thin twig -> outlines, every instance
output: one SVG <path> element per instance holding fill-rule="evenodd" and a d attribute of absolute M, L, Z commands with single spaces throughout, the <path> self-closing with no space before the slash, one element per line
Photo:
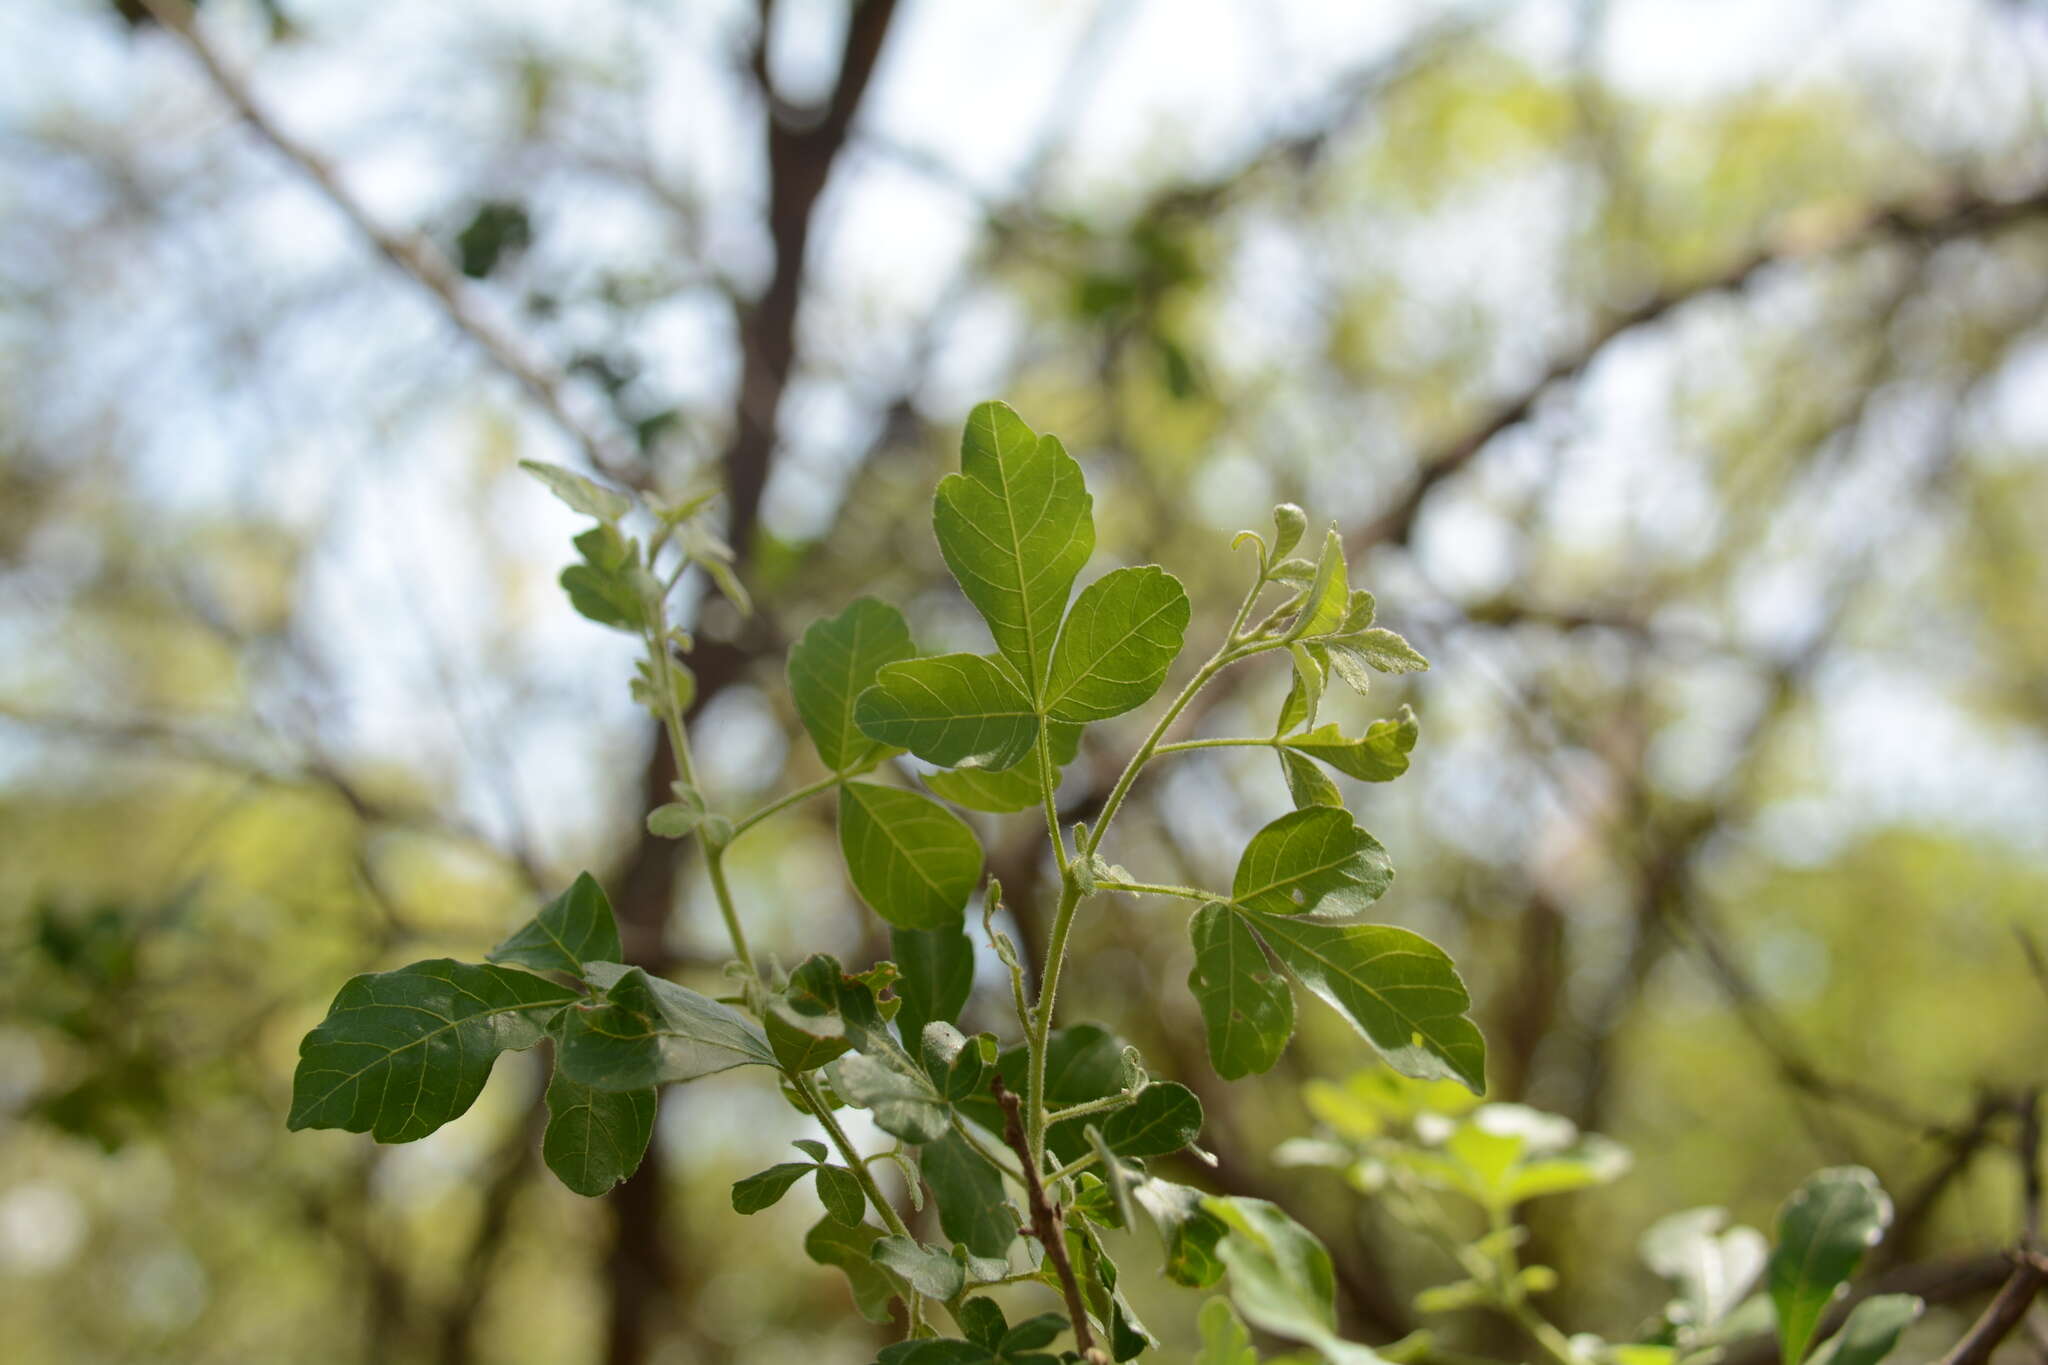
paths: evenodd
<path fill-rule="evenodd" d="M 579 446 L 593 465 L 615 478 L 634 483 L 634 461 L 617 442 L 605 438 L 570 412 L 563 398 L 564 379 L 529 354 L 520 341 L 483 315 L 457 270 L 429 239 L 396 233 L 382 225 L 342 182 L 328 160 L 280 127 L 256 101 L 248 84 L 228 66 L 197 25 L 189 0 L 139 0 L 149 13 L 186 44 L 217 90 L 253 131 L 291 163 L 372 246 L 430 295 L 446 318 L 481 350 L 492 364 L 516 381 L 562 432 Z"/>
<path fill-rule="evenodd" d="M 2048 1280 L 2048 1257 L 2029 1245 L 2016 1251 L 2014 1269 L 1983 1314 L 1941 1360 L 1940 1365 L 1985 1365 L 2000 1342 L 2023 1320 L 2027 1311 Z"/>
<path fill-rule="evenodd" d="M 1108 1357 L 1096 1347 L 1079 1286 L 1065 1243 L 1063 1212 L 1048 1201 L 1024 1126 L 1021 1099 L 996 1076 L 990 1088 L 1005 1116 L 1004 1140 L 1020 1159 L 1032 1220 L 1031 1234 L 1039 1241 L 1058 1275 L 1078 1350 L 1085 1359 L 1107 1365 Z"/>

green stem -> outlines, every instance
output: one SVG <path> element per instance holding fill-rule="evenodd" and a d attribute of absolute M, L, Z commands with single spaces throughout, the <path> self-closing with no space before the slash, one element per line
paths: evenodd
<path fill-rule="evenodd" d="M 1227 645 L 1203 665 L 1164 712 L 1146 739 L 1125 766 L 1104 805 L 1090 834 L 1084 854 L 1094 853 L 1135 779 L 1155 750 L 1167 729 L 1199 692 L 1231 659 L 1230 649 Z"/>
<path fill-rule="evenodd" d="M 953 1128 L 967 1145 L 1002 1174 L 1019 1183 L 1023 1183 L 1022 1173 L 1014 1164 L 988 1148 L 956 1114 L 952 1121 Z"/>
<path fill-rule="evenodd" d="M 1027 1141 L 1035 1164 L 1044 1167 L 1045 1099 L 1048 1042 L 1059 980 L 1076 909 L 1080 900 L 1079 888 L 1071 877 L 1063 879 L 1061 892 L 1047 946 L 1038 999 L 1033 1011 L 1028 1041 L 1029 1075 L 1027 1094 Z"/>
<path fill-rule="evenodd" d="M 735 839 L 744 832 L 785 809 L 813 796 L 838 787 L 850 778 L 868 770 L 868 768 L 857 768 L 841 773 L 835 773 L 791 791 L 742 817 L 733 824 L 731 838 Z"/>
<path fill-rule="evenodd" d="M 1050 742 L 1047 723 L 1041 716 L 1035 747 L 1042 787 L 1042 804 L 1049 836 L 1063 880 L 1068 873 L 1069 861 L 1059 825 L 1055 791 L 1056 775 L 1050 756 Z"/>
<path fill-rule="evenodd" d="M 1047 1116 L 1048 1124 L 1055 1123 L 1127 1106 L 1134 1101 L 1134 1097 L 1126 1092 L 1060 1108 L 1049 1110 Z"/>
<path fill-rule="evenodd" d="M 1046 1184 L 1053 1184 L 1081 1173 L 1097 1162 L 1097 1154 L 1092 1151 L 1057 1169 L 1046 1177 Z"/>
<path fill-rule="evenodd" d="M 737 957 L 750 976 L 759 976 L 749 948 L 724 871 L 724 847 L 705 843 L 706 867 L 720 912 Z"/>
<path fill-rule="evenodd" d="M 1272 738 L 1232 737 L 1217 737 L 1196 739 L 1155 746 L 1155 755 L 1225 747 L 1276 747 L 1276 740 Z"/>
<path fill-rule="evenodd" d="M 1198 888 L 1170 885 L 1103 881 L 1096 884 L 1100 890 L 1171 897 L 1205 903 L 1213 901 L 1228 901 L 1232 898 L 1227 895 L 1204 891 Z"/>

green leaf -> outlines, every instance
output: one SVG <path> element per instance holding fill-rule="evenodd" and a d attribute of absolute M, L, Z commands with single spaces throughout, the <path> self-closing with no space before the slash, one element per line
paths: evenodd
<path fill-rule="evenodd" d="M 692 794 L 692 799 L 663 804 L 648 813 L 645 823 L 649 833 L 661 838 L 678 839 L 686 838 L 702 824 L 707 813 L 701 799 Z"/>
<path fill-rule="evenodd" d="M 1189 1145 L 1199 1136 L 1203 1121 L 1203 1109 L 1199 1098 L 1183 1084 L 1162 1082 L 1145 1086 L 1130 1105 L 1112 1113 L 1102 1120 L 1102 1137 L 1109 1148 L 1122 1157 L 1143 1159 L 1168 1155 Z"/>
<path fill-rule="evenodd" d="M 963 437 L 960 472 L 944 477 L 934 498 L 933 522 L 943 557 L 965 593 L 987 622 L 999 653 L 1009 661 L 1031 697 L 1042 695 L 1056 635 L 1074 581 L 1093 550 L 1092 502 L 1080 468 L 1053 436 L 1038 437 L 1006 403 L 984 402 L 970 412 Z"/>
<path fill-rule="evenodd" d="M 735 1212 L 748 1216 L 777 1204 L 794 1185 L 818 1167 L 811 1163 L 799 1162 L 786 1162 L 777 1164 L 734 1183 L 731 1192 L 731 1203 Z M 857 1222 L 857 1218 L 839 1222 Z"/>
<path fill-rule="evenodd" d="M 1293 1032 L 1295 1020 L 1293 994 L 1286 982 L 1274 973 L 1256 938 L 1238 915 L 1214 901 L 1201 907 L 1189 922 L 1196 961 L 1187 981 L 1204 1018 L 1210 1059 L 1219 1076 L 1229 1080 L 1269 1070 L 1279 1058 Z"/>
<path fill-rule="evenodd" d="M 941 1227 L 947 1237 L 966 1246 L 971 1254 L 986 1257 L 1004 1257 L 1017 1234 L 1017 1219 L 1007 1204 L 1002 1177 L 958 1132 L 948 1132 L 938 1141 L 927 1143 L 920 1152 L 922 1175 L 938 1206 Z"/>
<path fill-rule="evenodd" d="M 835 773 L 861 769 L 885 756 L 889 748 L 864 736 L 853 723 L 855 700 L 873 682 L 880 667 L 915 657 L 908 626 L 898 609 L 871 597 L 860 597 L 835 616 L 814 621 L 789 653 L 787 672 L 791 696 L 801 720 L 825 765 Z"/>
<path fill-rule="evenodd" d="M 982 1345 L 965 1340 L 940 1338 L 907 1340 L 884 1347 L 879 1354 L 876 1365 L 996 1365 L 998 1358 Z"/>
<path fill-rule="evenodd" d="M 966 1288 L 966 1267 L 945 1251 L 902 1236 L 881 1237 L 874 1245 L 873 1256 L 876 1263 L 897 1274 L 916 1292 L 944 1301 L 955 1298 Z"/>
<path fill-rule="evenodd" d="M 1132 1190 L 1137 1203 L 1147 1211 L 1166 1244 L 1165 1272 L 1176 1284 L 1203 1289 L 1216 1283 L 1225 1271 L 1215 1251 L 1226 1230 L 1224 1222 L 1204 1206 L 1205 1194 L 1191 1187 L 1153 1178 L 1137 1183 Z"/>
<path fill-rule="evenodd" d="M 1390 781 L 1404 774 L 1409 766 L 1409 756 L 1420 733 L 1411 709 L 1404 705 L 1395 717 L 1374 722 L 1361 739 L 1346 738 L 1334 722 L 1285 741 L 1283 753 L 1296 752 L 1309 755 L 1354 778 L 1374 782 Z"/>
<path fill-rule="evenodd" d="M 777 1059 L 760 1027 L 740 1012 L 685 987 L 612 962 L 588 966 L 585 977 L 604 991 L 601 998 L 580 1002 L 562 1013 L 558 1026 L 558 1066 L 572 1079 L 602 1090 L 620 1091 L 689 1080 L 744 1065 L 777 1066 Z"/>
<path fill-rule="evenodd" d="M 1878 1365 L 1894 1348 L 1901 1334 L 1922 1315 L 1926 1304 L 1918 1297 L 1905 1294 L 1890 1294 L 1868 1297 L 1855 1306 L 1838 1334 L 1816 1351 L 1813 1359 L 1817 1365 Z"/>
<path fill-rule="evenodd" d="M 1181 648 L 1191 611 L 1187 594 L 1178 580 L 1156 566 L 1115 569 L 1082 591 L 1067 616 L 1055 647 L 1043 702 L 1044 714 L 1055 720 L 1086 722 L 1109 718 L 1140 706 L 1156 693 Z"/>
<path fill-rule="evenodd" d="M 994 813 L 1010 813 L 1040 806 L 1043 788 L 1035 752 L 1006 770 L 992 772 L 978 769 L 943 770 L 923 776 L 924 784 L 943 799 L 970 809 Z M 1083 729 L 1081 724 L 1054 721 L 1045 723 L 1055 771 L 1071 763 L 1077 754 Z"/>
<path fill-rule="evenodd" d="M 891 1059 L 855 1053 L 841 1057 L 832 1063 L 826 1073 L 834 1091 L 852 1104 L 871 1110 L 875 1123 L 885 1131 L 913 1144 L 934 1142 L 950 1130 L 949 1107 L 926 1076 L 893 1063 Z"/>
<path fill-rule="evenodd" d="M 614 914 L 603 889 L 588 872 L 580 874 L 568 889 L 546 905 L 532 920 L 488 953 L 488 961 L 523 966 L 539 970 L 557 970 L 580 975 L 586 962 L 617 961 L 623 954 Z"/>
<path fill-rule="evenodd" d="M 1291 642 L 1328 635 L 1342 627 L 1349 613 L 1350 597 L 1342 540 L 1333 526 L 1327 533 L 1315 574 L 1296 619 L 1285 638 Z"/>
<path fill-rule="evenodd" d="M 1344 803 L 1342 794 L 1333 781 L 1312 762 L 1287 748 L 1276 749 L 1289 794 L 1298 810 L 1314 806 L 1342 807 Z"/>
<path fill-rule="evenodd" d="M 1400 635 L 1390 630 L 1353 628 L 1347 620 L 1345 632 L 1322 641 L 1333 660 L 1341 655 L 1351 662 L 1383 673 L 1398 674 L 1428 670 L 1428 660 L 1417 651 Z M 1371 621 L 1369 604 L 1363 614 L 1366 622 Z"/>
<path fill-rule="evenodd" d="M 840 1268 L 847 1278 L 858 1312 L 869 1322 L 884 1326 L 891 1321 L 890 1300 L 906 1292 L 899 1278 L 874 1262 L 871 1251 L 884 1234 L 870 1224 L 846 1225 L 827 1217 L 811 1228 L 804 1241 L 805 1252 L 814 1263 Z"/>
<path fill-rule="evenodd" d="M 1217 1297 L 1205 1302 L 1196 1319 L 1201 1339 L 1201 1348 L 1194 1361 L 1194 1365 L 1259 1365 L 1259 1357 L 1252 1345 L 1251 1334 L 1225 1298 Z"/>
<path fill-rule="evenodd" d="M 1350 595 L 1350 602 L 1341 633 L 1347 635 L 1363 632 L 1372 626 L 1376 609 L 1376 604 L 1373 594 L 1363 589 L 1353 589 Z"/>
<path fill-rule="evenodd" d="M 1209 1197 L 1204 1203 L 1228 1228 L 1217 1251 L 1228 1271 L 1231 1298 L 1246 1320 L 1265 1331 L 1314 1347 L 1333 1365 L 1374 1365 L 1382 1359 L 1368 1348 L 1342 1340 L 1336 1333 L 1333 1268 L 1327 1252 L 1310 1233 L 1272 1204 L 1256 1199 Z"/>
<path fill-rule="evenodd" d="M 1287 645 L 1293 667 L 1296 691 L 1290 695 L 1288 704 L 1300 706 L 1303 720 L 1312 725 L 1318 712 L 1326 680 L 1326 666 L 1312 646 L 1297 642 Z M 1287 707 L 1283 706 L 1283 722 Z"/>
<path fill-rule="evenodd" d="M 1021 762 L 1031 751 L 1039 723 L 1030 699 L 1006 666 L 993 658 L 968 654 L 947 654 L 887 665 L 878 671 L 876 683 L 857 697 L 854 719 L 861 732 L 876 742 L 907 750 L 935 765 L 1001 771 Z"/>
<path fill-rule="evenodd" d="M 925 1072 L 946 1099 L 955 1102 L 978 1095 L 986 1088 L 997 1061 L 997 1043 L 993 1034 L 982 1034 L 969 1039 L 952 1025 L 941 1020 L 927 1025 L 920 1039 L 920 1052 Z"/>
<path fill-rule="evenodd" d="M 520 460 L 519 467 L 546 485 L 556 498 L 572 510 L 607 523 L 617 522 L 631 510 L 632 500 L 628 495 L 601 485 L 582 475 L 556 465 L 538 461 Z"/>
<path fill-rule="evenodd" d="M 1383 895 L 1393 880 L 1393 867 L 1385 849 L 1341 808 L 1310 806 L 1277 818 L 1254 835 L 1241 856 L 1233 880 L 1233 903 L 1270 915 L 1314 914 L 1325 918 L 1362 912 Z"/>
<path fill-rule="evenodd" d="M 1302 509 L 1293 503 L 1282 503 L 1273 508 L 1273 520 L 1275 528 L 1275 541 L 1270 552 L 1274 560 L 1284 559 L 1300 542 L 1306 530 L 1307 518 Z"/>
<path fill-rule="evenodd" d="M 910 790 L 849 781 L 840 787 L 838 829 L 842 851 L 854 885 L 865 902 L 894 927 L 921 930 L 954 930 L 962 923 L 964 908 L 979 881 L 983 864 L 982 850 L 971 828 L 933 799 Z"/>
<path fill-rule="evenodd" d="M 816 1168 L 816 1191 L 829 1217 L 843 1224 L 852 1225 L 860 1223 L 864 1217 L 867 1201 L 857 1176 L 850 1169 L 834 1165 L 821 1165 Z"/>
<path fill-rule="evenodd" d="M 537 976 L 501 967 L 434 959 L 386 972 L 355 976 L 340 989 L 325 1019 L 302 1040 L 287 1128 L 333 1128 L 370 1133 L 378 1142 L 395 1143 L 420 1139 L 466 1111 L 481 1090 L 500 1051 L 527 1049 L 541 1039 L 547 1019 L 577 997 L 572 992 Z"/>
<path fill-rule="evenodd" d="M 897 928 L 891 932 L 891 955 L 901 974 L 893 990 L 902 1003 L 895 1021 L 899 1035 L 907 1046 L 921 1039 L 925 1025 L 931 1022 L 955 1022 L 972 992 L 974 973 L 974 948 L 966 934 L 956 930 L 929 931 Z"/>
<path fill-rule="evenodd" d="M 1300 675 L 1297 670 L 1291 675 L 1289 689 L 1284 698 L 1276 720 L 1274 735 L 1278 738 L 1307 720 L 1309 714 L 1307 701 Z"/>
<path fill-rule="evenodd" d="M 571 1191 L 591 1198 L 602 1194 L 628 1177 L 640 1164 L 651 1138 L 657 1106 L 657 1092 L 652 1088 L 620 1092 L 599 1091 L 555 1073 L 544 1096 L 549 1117 L 543 1137 L 542 1152 L 546 1164 Z"/>
<path fill-rule="evenodd" d="M 1457 1079 L 1477 1094 L 1484 1090 L 1484 1043 L 1478 1029 L 1464 1015 L 1471 999 L 1446 953 L 1425 938 L 1397 927 L 1374 925 L 1330 925 L 1300 918 L 1261 916 L 1254 922 L 1257 931 L 1302 983 L 1345 1016 L 1397 1071 L 1418 1079 Z"/>
<path fill-rule="evenodd" d="M 1845 1166 L 1818 1170 L 1787 1200 L 1778 1217 L 1776 1244 L 1767 1269 L 1768 1290 L 1777 1313 L 1782 1358 L 1786 1365 L 1796 1365 L 1803 1357 L 1825 1309 L 1840 1285 L 1853 1273 L 1867 1249 L 1879 1241 L 1892 1216 L 1892 1204 L 1873 1173 L 1859 1166 Z"/>

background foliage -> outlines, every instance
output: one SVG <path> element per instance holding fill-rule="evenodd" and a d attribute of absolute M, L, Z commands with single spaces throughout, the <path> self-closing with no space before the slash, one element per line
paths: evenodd
<path fill-rule="evenodd" d="M 972 400 L 1001 392 L 1084 462 L 1102 563 L 1165 563 L 1187 582 L 1201 639 L 1236 597 L 1220 541 L 1284 497 L 1345 525 L 1355 580 L 1436 667 L 1327 704 L 1355 726 L 1410 703 L 1424 724 L 1411 776 L 1347 793 L 1401 868 L 1385 907 L 1451 949 L 1479 1002 L 1495 1096 L 1552 1108 L 1635 1149 L 1625 1180 L 1530 1206 L 1531 1258 L 1564 1272 L 1552 1316 L 1617 1332 L 1663 1297 L 1632 1249 L 1658 1215 L 1713 1203 L 1754 1227 L 1816 1165 L 1869 1164 L 1900 1207 L 1869 1272 L 1919 1278 L 1928 1355 L 1973 1314 L 2022 1218 L 2023 1097 L 2041 1083 L 2048 1001 L 2019 931 L 2042 932 L 2048 770 L 2047 514 L 2048 19 L 2021 0 L 1589 1 L 1484 5 L 776 4 L 360 7 L 208 0 L 193 47 L 179 6 L 26 0 L 0 16 L 0 917 L 0 1313 L 23 1360 L 865 1361 L 876 1345 L 835 1275 L 786 1255 L 819 1212 L 808 1184 L 743 1224 L 728 1187 L 802 1130 L 773 1100 L 716 1077 L 670 1095 L 642 1173 L 594 1205 L 544 1178 L 534 1058 L 509 1054 L 472 1114 L 418 1145 L 283 1130 L 295 1046 L 345 976 L 498 941 L 582 865 L 603 869 L 633 962 L 704 985 L 725 952 L 698 864 L 641 830 L 673 773 L 625 691 L 631 651 L 575 617 L 552 582 L 573 519 L 513 471 L 520 456 L 585 464 L 674 496 L 715 475 L 756 617 L 703 601 L 695 721 L 721 789 L 763 797 L 819 776 L 779 681 L 788 644 L 865 590 L 904 603 L 924 649 L 985 647 L 928 534 L 929 497 Z M 1326 1117 L 1300 1083 L 1366 1065 L 1361 1043 L 1325 1011 L 1263 1081 L 1212 1083 L 1179 912 L 1135 902 L 1080 923 L 1064 996 L 1204 1092 L 1215 1187 L 1303 1210 L 1334 1252 L 1344 1329 L 1374 1341 L 1405 1331 L 1442 1260 L 1333 1175 L 1271 1156 Z M 823 813 L 756 836 L 729 868 L 762 953 L 883 957 Z M 1201 885 L 1288 799 L 1268 754 L 1189 757 L 1133 794 L 1125 836 Z M 982 830 L 1028 946 L 1054 888 L 1024 815 Z M 1279 704 L 1267 688 L 1207 693 L 1190 733 L 1244 733 Z M 1061 793 L 1070 820 L 1102 801 L 1116 754 L 1080 753 Z M 1123 1285 L 1142 1315 L 1156 1280 L 1136 1238 Z M 990 962 L 968 1019 L 998 1020 L 1007 985 Z M 1502 1329 L 1470 1313 L 1440 1323 L 1482 1348 Z"/>

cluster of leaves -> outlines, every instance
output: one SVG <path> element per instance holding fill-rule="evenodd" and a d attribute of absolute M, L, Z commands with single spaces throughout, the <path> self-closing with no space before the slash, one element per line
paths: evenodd
<path fill-rule="evenodd" d="M 1341 538 L 1329 530 L 1313 559 L 1296 556 L 1308 519 L 1292 505 L 1275 510 L 1273 539 L 1242 532 L 1257 570 L 1224 640 L 1157 718 L 1090 829 L 1061 830 L 1054 793 L 1087 725 L 1129 713 L 1157 695 L 1177 661 L 1193 611 L 1181 583 L 1158 566 L 1115 567 L 1074 593 L 1094 546 L 1092 503 L 1077 461 L 999 402 L 970 415 L 959 470 L 938 484 L 932 521 L 946 564 L 989 628 L 993 652 L 921 655 L 900 612 L 866 597 L 810 627 L 789 653 L 790 696 L 828 776 L 747 814 L 727 814 L 697 785 L 684 718 L 691 700 L 687 633 L 668 624 L 668 599 L 693 565 L 745 611 L 725 547 L 700 524 L 704 498 L 650 507 L 563 469 L 532 467 L 567 505 L 594 519 L 561 583 L 578 612 L 646 644 L 633 695 L 666 725 L 680 773 L 672 800 L 649 816 L 656 834 L 697 839 L 736 952 L 731 996 L 715 999 L 626 964 L 604 891 L 587 873 L 480 963 L 426 961 L 350 980 L 303 1045 L 289 1124 L 367 1132 L 388 1143 L 420 1138 L 468 1109 L 500 1053 L 553 1039 L 544 1157 L 571 1189 L 595 1195 L 631 1173 L 650 1140 L 659 1087 L 738 1067 L 762 1066 L 826 1137 L 734 1187 L 734 1209 L 754 1213 L 810 1178 L 827 1213 L 804 1239 L 809 1256 L 845 1272 L 860 1312 L 881 1323 L 902 1300 L 911 1335 L 883 1355 L 887 1365 L 1049 1361 L 1053 1340 L 1071 1330 L 1070 1359 L 1134 1359 L 1154 1340 L 1125 1302 L 1103 1235 L 1146 1214 L 1164 1240 L 1170 1277 L 1204 1290 L 1223 1282 L 1250 1322 L 1343 1361 L 1375 1358 L 1335 1335 L 1329 1257 L 1306 1231 L 1269 1203 L 1214 1197 L 1159 1177 L 1148 1166 L 1199 1141 L 1203 1107 L 1188 1087 L 1152 1077 L 1134 1048 L 1092 1023 L 1053 1028 L 1054 999 L 1072 920 L 1083 905 L 1115 893 L 1192 901 L 1193 990 L 1217 1073 L 1229 1079 L 1271 1069 L 1295 1028 L 1291 976 L 1343 1016 L 1402 1075 L 1482 1090 L 1485 1054 L 1464 987 L 1443 951 L 1410 930 L 1358 920 L 1392 884 L 1387 850 L 1354 822 L 1328 772 L 1385 782 L 1405 772 L 1418 729 L 1407 709 L 1356 737 L 1316 720 L 1331 677 L 1364 692 L 1374 674 L 1427 666 L 1397 634 L 1374 626 L 1372 596 L 1349 586 Z M 853 890 L 892 930 L 892 959 L 855 973 L 819 954 L 786 973 L 758 970 L 721 868 L 729 843 L 799 799 L 836 795 L 839 839 Z M 1148 762 L 1210 745 L 1261 745 L 1274 750 L 1297 808 L 1259 829 L 1242 852 L 1229 891 L 1138 882 L 1099 850 L 1122 799 Z M 949 806 L 997 814 L 1040 808 L 1062 878 L 1035 1002 L 1013 944 L 994 924 L 1001 901 L 973 827 Z M 1167 728 L 1222 669 L 1268 653 L 1288 659 L 1294 680 L 1271 735 L 1162 743 Z M 978 897 L 986 946 L 1010 972 L 1017 1036 L 961 1031 L 977 953 L 966 924 Z M 933 1200 L 946 1245 L 920 1243 L 872 1179 L 872 1162 L 893 1161 L 913 1201 Z M 1065 1310 L 1012 1325 L 978 1286 L 1031 1281 L 1056 1291 Z M 863 1156 L 834 1116 L 846 1105 L 866 1110 L 895 1148 Z M 1229 1343 L 1244 1330 L 1227 1307 L 1204 1313 L 1217 1361 L 1251 1358 Z M 931 1306 L 950 1315 L 959 1335 L 937 1336 Z M 654 527 L 644 544 L 626 526 L 644 515 Z"/>
<path fill-rule="evenodd" d="M 1516 1320 L 1558 1365 L 1708 1365 L 1739 1338 L 1775 1332 L 1783 1365 L 1878 1365 L 1925 1308 L 1920 1298 L 1901 1293 L 1860 1299 L 1831 1335 L 1822 1330 L 1827 1311 L 1891 1221 L 1892 1205 L 1873 1174 L 1860 1166 L 1816 1171 L 1781 1207 L 1774 1240 L 1747 1226 L 1729 1226 L 1726 1210 L 1709 1206 L 1669 1215 L 1649 1227 L 1638 1244 L 1645 1266 L 1671 1284 L 1676 1294 L 1643 1328 L 1616 1342 L 1585 1332 L 1566 1337 L 1533 1304 L 1559 1282 L 1553 1268 L 1519 1263 L 1523 1232 L 1512 1217 L 1526 1200 L 1603 1185 L 1630 1169 L 1626 1150 L 1563 1119 L 1519 1104 L 1485 1103 L 1457 1086 L 1409 1081 L 1382 1070 L 1358 1074 L 1343 1084 L 1312 1080 L 1303 1095 L 1322 1132 L 1282 1146 L 1283 1159 L 1341 1170 L 1355 1189 L 1380 1203 L 1397 1221 L 1450 1251 L 1465 1277 L 1421 1291 L 1415 1305 L 1425 1316 L 1488 1308 Z M 1426 1331 L 1380 1352 L 1387 1359 L 1419 1358 L 1430 1353 Z"/>

